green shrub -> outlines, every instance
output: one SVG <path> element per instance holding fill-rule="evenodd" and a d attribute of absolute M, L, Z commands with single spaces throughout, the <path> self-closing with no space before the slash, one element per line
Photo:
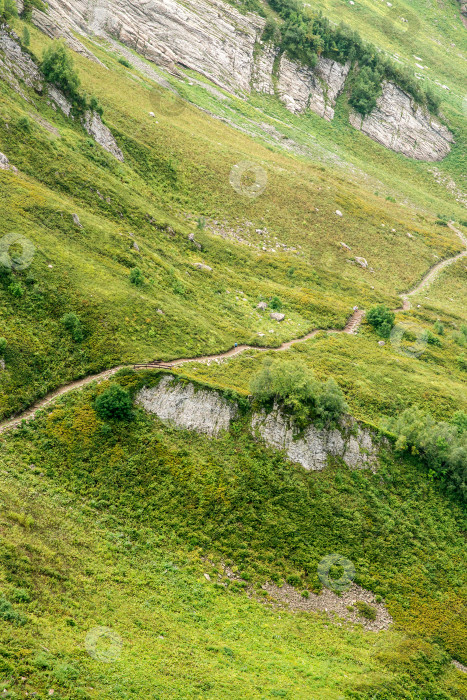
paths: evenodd
<path fill-rule="evenodd" d="M 74 341 L 78 342 L 82 341 L 84 337 L 84 333 L 81 322 L 78 316 L 74 312 L 70 312 L 61 317 L 61 322 L 69 333 L 70 333 Z"/>
<path fill-rule="evenodd" d="M 364 601 L 356 601 L 355 606 L 357 610 L 359 615 L 369 620 L 375 620 L 377 616 L 377 610 L 373 607 Z"/>
<path fill-rule="evenodd" d="M 22 42 L 25 47 L 29 47 L 30 45 L 30 33 L 28 27 L 25 26 L 23 29 L 22 36 Z"/>
<path fill-rule="evenodd" d="M 136 267 L 131 270 L 129 277 L 131 283 L 138 287 L 142 286 L 144 282 L 144 277 L 141 271 L 138 267 Z"/>
<path fill-rule="evenodd" d="M 251 394 L 255 400 L 264 405 L 271 405 L 277 401 L 284 409 L 294 415 L 299 425 L 304 426 L 311 420 L 321 427 L 335 425 L 347 408 L 342 392 L 333 379 L 329 379 L 325 384 L 316 380 L 311 370 L 301 362 L 295 361 L 272 360 L 267 359 L 262 368 L 252 379 L 250 386 Z"/>
<path fill-rule="evenodd" d="M 18 14 L 16 4 L 14 0 L 0 0 L 0 18 L 8 21 L 11 17 L 17 17 Z"/>
<path fill-rule="evenodd" d="M 4 337 L 0 337 L 0 356 L 3 356 L 8 344 L 7 341 Z"/>
<path fill-rule="evenodd" d="M 428 344 L 433 345 L 439 347 L 443 346 L 442 345 L 441 341 L 432 333 L 428 330 L 427 330 L 422 333 L 421 338 L 422 341 L 426 341 Z"/>
<path fill-rule="evenodd" d="M 269 303 L 270 308 L 275 311 L 280 311 L 282 308 L 282 302 L 279 298 L 278 296 L 273 296 Z"/>
<path fill-rule="evenodd" d="M 424 464 L 429 468 L 429 474 L 431 478 L 439 478 L 446 486 L 447 490 L 453 492 L 462 499 L 467 500 L 467 431 L 465 427 L 467 419 L 462 412 L 457 413 L 453 423 L 438 422 L 430 415 L 415 407 L 406 410 L 398 417 L 387 422 L 385 426 L 397 436 L 396 450 L 408 451 L 419 456 Z"/>
<path fill-rule="evenodd" d="M 381 337 L 388 338 L 394 325 L 395 315 L 387 306 L 381 304 L 369 310 L 366 316 L 367 322 L 374 327 L 376 331 Z"/>
<path fill-rule="evenodd" d="M 126 59 L 122 57 L 118 59 L 118 62 L 122 65 L 128 68 L 131 68 L 131 66 L 130 62 Z"/>
<path fill-rule="evenodd" d="M 9 601 L 2 597 L 0 597 L 0 619 L 14 624 L 20 626 L 25 624 L 27 620 L 25 616 L 20 613 L 15 611 L 13 607 Z"/>
<path fill-rule="evenodd" d="M 94 400 L 94 408 L 99 417 L 105 420 L 127 420 L 131 418 L 133 413 L 132 408 L 132 401 L 129 392 L 118 384 L 113 384 Z"/>
<path fill-rule="evenodd" d="M 64 92 L 65 95 L 73 101 L 80 97 L 79 89 L 80 85 L 80 80 L 78 75 L 74 68 L 73 59 L 62 40 L 57 40 L 44 50 L 41 68 L 45 78 L 49 82 L 55 85 Z"/>
<path fill-rule="evenodd" d="M 467 370 L 467 357 L 465 353 L 463 353 L 457 357 L 456 360 L 459 366 L 462 370 Z"/>
<path fill-rule="evenodd" d="M 21 298 L 24 294 L 24 290 L 20 282 L 12 282 L 8 287 L 9 292 L 15 297 L 17 298 Z"/>
<path fill-rule="evenodd" d="M 444 335 L 444 326 L 441 321 L 437 320 L 434 324 L 434 326 L 435 332 L 439 334 L 440 335 Z"/>

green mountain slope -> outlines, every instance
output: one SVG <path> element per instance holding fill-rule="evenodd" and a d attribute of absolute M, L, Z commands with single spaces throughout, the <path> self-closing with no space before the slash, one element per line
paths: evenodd
<path fill-rule="evenodd" d="M 467 666 L 465 502 L 446 487 L 445 474 L 417 453 L 384 448 L 377 471 L 352 471 L 336 459 L 322 473 L 307 473 L 249 436 L 246 402 L 252 375 L 272 356 L 304 363 L 322 381 L 335 377 L 353 416 L 375 427 L 416 405 L 442 422 L 467 409 L 466 257 L 438 270 L 429 283 L 410 296 L 411 308 L 402 309 L 404 293 L 415 290 L 432 268 L 464 251 L 467 226 L 465 199 L 467 142 L 465 88 L 466 35 L 457 3 L 318 0 L 313 6 L 337 24 L 340 20 L 423 77 L 419 80 L 442 97 L 441 114 L 456 137 L 450 154 L 438 164 L 415 161 L 385 149 L 348 125 L 349 91 L 339 97 L 331 124 L 312 113 L 292 115 L 275 97 L 255 94 L 240 100 L 182 66 L 178 80 L 119 44 L 81 39 L 103 64 L 72 54 L 85 93 L 97 96 L 125 162 L 119 162 L 86 133 L 78 118 L 71 119 L 22 82 L 18 93 L 0 74 L 0 150 L 18 170 L 0 170 L 0 245 L 12 235 L 26 237 L 32 255 L 22 270 L 0 264 L 0 421 L 19 413 L 64 384 L 121 365 L 225 353 L 236 344 L 254 346 L 229 359 L 173 367 L 172 374 L 238 397 L 245 412 L 218 441 L 172 428 L 138 409 L 132 421 L 102 421 L 94 410 L 94 398 L 109 385 L 105 382 L 61 398 L 16 431 L 0 433 L 0 696 L 12 698 L 203 698 L 266 698 L 456 700 L 467 698 L 466 674 L 451 661 Z M 372 631 L 363 615 L 356 624 L 322 613 L 284 608 L 262 588 L 269 581 L 280 591 L 292 585 L 302 600 L 323 590 L 317 564 L 334 551 L 355 563 L 357 584 L 375 596 L 395 620 L 390 630 Z M 356 334 L 341 333 L 356 306 L 367 311 L 379 303 L 392 308 L 405 339 L 382 338 L 365 319 Z M 52 41 L 28 22 L 10 20 L 19 35 L 28 27 L 31 53 L 37 62 Z M 131 390 L 158 381 L 158 372 L 123 372 L 114 380 Z M 317 328 L 323 332 L 284 351 L 253 349 L 276 348 Z M 254 178 L 239 181 L 238 170 L 253 163 L 260 188 L 251 196 Z M 155 82 L 161 74 L 182 95 L 180 102 Z M 281 323 L 269 317 L 273 309 L 286 315 Z M 16 245 L 8 253 L 25 257 L 25 249 Z M 257 3 L 231 2 L 247 11 Z"/>

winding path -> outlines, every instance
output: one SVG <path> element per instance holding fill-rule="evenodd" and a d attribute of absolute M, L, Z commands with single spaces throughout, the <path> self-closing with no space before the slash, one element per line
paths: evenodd
<path fill-rule="evenodd" d="M 247 345 L 240 345 L 220 354 L 190 358 L 182 358 L 167 362 L 133 365 L 134 370 L 155 368 L 162 366 L 168 369 L 192 362 L 199 362 L 203 363 L 230 358 L 242 353 L 247 350 L 264 351 L 280 351 L 289 349 L 294 344 L 308 340 L 316 336 L 320 332 L 344 333 L 353 335 L 357 333 L 365 314 L 365 310 L 357 310 L 352 314 L 343 330 L 337 329 L 316 329 L 302 337 L 285 342 L 280 347 L 262 347 Z M 109 370 L 74 381 L 61 387 L 48 395 L 17 416 L 0 423 L 0 434 L 4 433 L 15 428 L 21 424 L 23 420 L 33 419 L 37 412 L 54 402 L 56 398 L 72 391 L 83 387 L 95 381 L 100 382 L 106 380 L 128 365 L 120 365 Z M 423 278 L 420 283 L 408 292 L 400 295 L 404 305 L 394 311 L 406 311 L 412 307 L 408 297 L 416 294 L 427 286 L 432 283 L 442 269 L 463 257 L 467 256 L 467 240 L 457 228 L 449 221 L 448 226 L 459 236 L 466 249 L 454 257 L 442 261 L 433 266 Z"/>

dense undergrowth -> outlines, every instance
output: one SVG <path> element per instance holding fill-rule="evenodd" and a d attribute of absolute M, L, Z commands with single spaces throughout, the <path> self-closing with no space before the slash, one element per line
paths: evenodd
<path fill-rule="evenodd" d="M 415 655 L 402 672 L 408 683 L 375 681 L 371 688 L 382 698 L 416 698 L 416 688 L 424 688 L 434 698 L 463 697 L 441 693 L 436 675 L 446 668 L 446 659 L 435 643 L 455 658 L 466 663 L 464 535 L 465 513 L 455 501 L 448 500 L 422 475 L 416 459 L 396 459 L 392 453 L 382 454 L 377 474 L 350 470 L 336 463 L 321 473 L 307 473 L 286 463 L 280 455 L 267 450 L 248 436 L 244 418 L 239 419 L 230 433 L 215 441 L 183 431 L 171 430 L 139 410 L 131 421 L 102 421 L 93 410 L 94 397 L 106 391 L 106 384 L 66 398 L 30 424 L 2 441 L 0 457 L 7 471 L 28 470 L 28 464 L 49 483 L 59 484 L 87 502 L 102 522 L 127 522 L 132 532 L 124 537 L 131 549 L 145 551 L 146 532 L 153 532 L 163 550 L 185 549 L 208 557 L 216 568 L 222 561 L 237 570 L 244 583 L 230 585 L 239 593 L 246 584 L 258 591 L 265 580 L 288 581 L 302 590 L 321 591 L 316 565 L 329 552 L 338 551 L 355 563 L 356 582 L 384 599 L 400 631 L 414 636 L 412 642 L 405 642 Z M 122 374 L 118 381 L 133 389 L 157 380 L 157 375 Z M 398 655 L 396 647 L 383 653 L 391 669 Z M 13 579 L 17 588 L 26 585 L 20 568 Z"/>

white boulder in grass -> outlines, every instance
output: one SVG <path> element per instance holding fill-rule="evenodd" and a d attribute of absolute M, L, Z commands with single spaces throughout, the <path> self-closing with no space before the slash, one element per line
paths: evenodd
<path fill-rule="evenodd" d="M 273 320 L 280 322 L 282 322 L 285 318 L 285 314 L 276 312 L 274 312 L 270 314 L 270 318 Z"/>

